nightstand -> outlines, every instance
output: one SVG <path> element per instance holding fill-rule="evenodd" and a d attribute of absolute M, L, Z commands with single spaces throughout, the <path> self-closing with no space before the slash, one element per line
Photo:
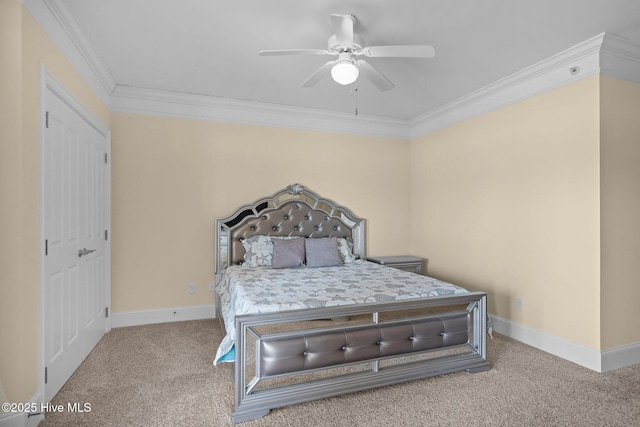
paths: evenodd
<path fill-rule="evenodd" d="M 410 256 L 383 256 L 381 257 L 368 257 L 367 260 L 372 262 L 391 267 L 406 271 L 413 272 L 413 273 L 422 274 L 422 266 L 424 259 L 422 258 Z"/>

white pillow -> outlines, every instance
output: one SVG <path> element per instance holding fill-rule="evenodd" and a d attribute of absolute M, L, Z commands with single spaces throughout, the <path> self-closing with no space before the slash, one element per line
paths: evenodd
<path fill-rule="evenodd" d="M 348 241 L 344 238 L 338 238 L 337 241 L 338 250 L 342 263 L 346 263 L 345 264 L 354 262 L 358 258 L 352 253 L 352 248 L 353 244 Z"/>
<path fill-rule="evenodd" d="M 241 240 L 241 242 L 245 250 L 244 258 L 245 264 L 250 267 L 267 266 L 271 266 L 272 264 L 273 245 L 269 236 L 257 235 Z"/>

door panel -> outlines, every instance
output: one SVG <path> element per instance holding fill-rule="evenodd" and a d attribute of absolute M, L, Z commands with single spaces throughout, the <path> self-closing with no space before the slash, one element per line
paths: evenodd
<path fill-rule="evenodd" d="M 97 343 L 106 331 L 105 309 L 107 305 L 106 277 L 108 277 L 107 246 L 105 236 L 108 201 L 108 168 L 105 162 L 108 139 L 89 124 L 68 104 L 48 89 L 45 93 L 45 104 L 48 126 L 44 129 L 43 148 L 43 231 L 46 241 L 46 253 L 44 259 L 44 351 L 47 376 L 45 387 L 45 402 L 49 402 Z M 82 248 L 93 252 L 82 253 Z"/>

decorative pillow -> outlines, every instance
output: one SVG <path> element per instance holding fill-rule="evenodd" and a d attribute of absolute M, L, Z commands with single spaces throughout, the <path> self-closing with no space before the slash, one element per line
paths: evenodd
<path fill-rule="evenodd" d="M 272 266 L 272 256 L 273 248 L 271 239 L 269 236 L 257 235 L 242 240 L 241 242 L 245 250 L 244 258 L 245 264 L 250 267 L 267 266 Z"/>
<path fill-rule="evenodd" d="M 273 239 L 272 242 L 273 247 L 272 266 L 274 268 L 291 268 L 303 265 L 305 260 L 305 245 L 304 238 L 294 238 L 292 239 Z"/>
<path fill-rule="evenodd" d="M 338 238 L 337 240 L 338 250 L 342 263 L 346 263 L 345 264 L 354 262 L 358 258 L 353 254 L 352 249 L 353 244 L 349 242 L 346 238 Z"/>
<path fill-rule="evenodd" d="M 326 238 L 309 238 L 305 239 L 306 260 L 307 267 L 323 267 L 340 265 L 341 263 L 338 252 L 337 241 L 336 237 L 328 237 Z"/>

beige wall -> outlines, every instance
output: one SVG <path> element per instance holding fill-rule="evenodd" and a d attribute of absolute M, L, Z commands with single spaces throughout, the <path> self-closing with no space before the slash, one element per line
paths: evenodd
<path fill-rule="evenodd" d="M 409 252 L 409 235 L 407 230 L 398 232 L 396 225 L 408 223 L 409 187 L 409 142 L 401 140 L 209 122 L 118 113 L 114 113 L 112 120 L 112 312 L 116 312 L 213 303 L 213 296 L 208 290 L 208 283 L 213 280 L 213 254 L 214 218 L 230 214 L 240 205 L 274 193 L 290 184 L 297 182 L 366 218 L 368 234 L 368 253 L 380 255 Z M 187 289 L 189 281 L 197 284 L 197 294 L 188 294 Z"/>
<path fill-rule="evenodd" d="M 596 349 L 600 349 L 599 221 L 599 79 L 595 76 L 415 139 L 411 145 L 411 247 L 413 254 L 428 258 L 430 274 L 489 294 L 489 311 L 499 316 L 558 337 Z M 515 310 L 515 297 L 524 299 L 524 311 Z"/>
<path fill-rule="evenodd" d="M 0 25 L 2 33 L 0 59 L 2 75 L 2 150 L 0 158 L 2 202 L 2 240 L 0 244 L 2 304 L 1 320 L 2 328 L 0 356 L 0 375 L 8 400 L 15 402 L 26 401 L 36 393 L 38 387 L 39 281 L 39 181 L 40 69 L 41 63 L 70 92 L 108 127 L 110 123 L 110 112 L 18 1 L 0 0 Z"/>
<path fill-rule="evenodd" d="M 608 349 L 640 342 L 640 312 L 637 307 L 640 297 L 640 112 L 640 85 L 601 76 L 601 177 L 602 199 L 601 207 L 602 225 L 602 288 L 601 292 L 602 306 L 602 349 Z"/>
<path fill-rule="evenodd" d="M 22 318 L 21 309 L 29 304 L 22 292 L 22 231 L 23 227 L 22 214 L 22 116 L 21 112 L 22 98 L 21 86 L 22 78 L 21 48 L 22 16 L 23 10 L 19 0 L 0 0 L 0 77 L 0 151 L 0 392 L 0 400 L 25 396 L 25 389 L 15 371 L 23 372 L 36 366 L 25 366 L 23 362 L 23 353 L 26 347 L 24 332 L 17 324 L 16 320 Z"/>

